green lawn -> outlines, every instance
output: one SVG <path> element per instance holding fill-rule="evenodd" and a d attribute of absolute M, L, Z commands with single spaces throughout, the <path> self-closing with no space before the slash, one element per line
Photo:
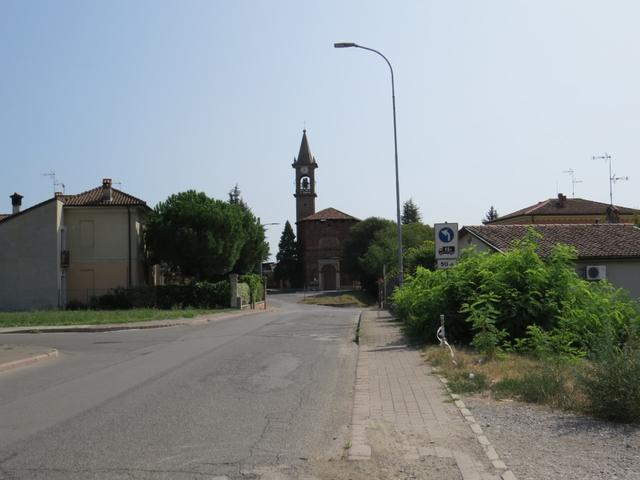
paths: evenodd
<path fill-rule="evenodd" d="M 357 307 L 362 308 L 374 305 L 376 304 L 376 300 L 366 293 L 362 291 L 338 291 L 334 292 L 329 292 L 311 296 L 307 296 L 300 303 L 320 305 L 343 307 Z"/>
<path fill-rule="evenodd" d="M 221 313 L 232 309 L 180 309 L 170 310 L 148 309 L 133 309 L 129 310 L 115 310 L 111 311 L 87 310 L 65 311 L 52 310 L 47 311 L 11 312 L 0 312 L 0 327 L 44 326 L 63 325 L 90 325 L 113 324 L 183 318 L 192 318 L 199 315 Z"/>

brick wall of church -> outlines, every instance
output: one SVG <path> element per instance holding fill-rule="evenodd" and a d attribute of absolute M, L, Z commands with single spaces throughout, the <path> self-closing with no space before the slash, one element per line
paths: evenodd
<path fill-rule="evenodd" d="M 341 288 L 351 287 L 353 276 L 343 268 L 344 248 L 344 243 L 352 226 L 356 224 L 357 220 L 328 220 L 319 220 L 303 221 L 298 224 L 298 240 L 302 242 L 303 248 L 303 262 L 305 286 L 319 280 L 319 273 L 318 269 L 319 261 L 325 259 L 340 259 L 340 266 Z"/>

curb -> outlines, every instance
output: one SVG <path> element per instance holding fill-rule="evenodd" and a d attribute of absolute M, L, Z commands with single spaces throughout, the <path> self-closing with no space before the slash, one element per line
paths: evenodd
<path fill-rule="evenodd" d="M 201 316 L 190 319 L 181 319 L 163 321 L 167 323 L 159 323 L 149 324 L 155 320 L 151 320 L 137 323 L 110 324 L 100 325 L 60 326 L 43 326 L 7 327 L 0 330 L 0 335 L 5 334 L 23 334 L 46 333 L 99 333 L 112 331 L 154 329 L 181 326 L 201 325 L 212 322 L 248 315 L 252 315 L 260 313 L 265 313 L 274 311 L 274 309 L 268 308 L 267 309 L 232 312 L 211 316 Z"/>
<path fill-rule="evenodd" d="M 0 372 L 2 372 L 18 368 L 32 364 L 37 362 L 56 357 L 58 356 L 58 350 L 54 349 L 46 353 L 24 358 L 0 364 Z"/>
<path fill-rule="evenodd" d="M 360 330 L 363 316 L 367 310 L 362 310 L 358 320 L 355 338 L 355 342 L 358 346 L 358 357 L 356 367 L 356 372 L 354 402 L 351 421 L 351 445 L 347 457 L 349 461 L 366 460 L 371 459 L 372 453 L 371 446 L 366 443 L 366 428 L 369 418 L 369 390 L 368 367 L 368 352 L 360 343 Z"/>
<path fill-rule="evenodd" d="M 502 480 L 518 480 L 513 473 L 500 458 L 488 439 L 484 434 L 481 427 L 476 421 L 469 409 L 466 406 L 459 395 L 452 393 L 448 385 L 448 380 L 443 376 L 439 374 L 437 368 L 431 367 L 432 372 L 437 376 L 454 402 L 455 405 L 467 422 L 472 431 L 476 437 L 487 457 L 495 469 L 501 471 L 500 476 Z"/>

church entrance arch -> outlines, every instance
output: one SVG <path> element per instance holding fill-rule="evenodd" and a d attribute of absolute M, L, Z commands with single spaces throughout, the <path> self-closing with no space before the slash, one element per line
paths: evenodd
<path fill-rule="evenodd" d="M 326 290 L 337 290 L 337 280 L 336 282 L 337 272 L 335 266 L 331 264 L 325 264 L 321 270 L 321 289 Z"/>

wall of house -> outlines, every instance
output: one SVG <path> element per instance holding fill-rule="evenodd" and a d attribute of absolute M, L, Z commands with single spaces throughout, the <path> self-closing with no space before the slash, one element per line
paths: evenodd
<path fill-rule="evenodd" d="M 128 232 L 129 222 L 127 207 L 67 207 L 64 214 L 67 248 L 70 253 L 70 264 L 66 275 L 67 291 L 67 300 L 76 300 L 86 303 L 92 296 L 101 295 L 116 287 L 138 286 L 145 283 L 145 274 L 142 255 L 142 213 L 140 209 L 131 206 L 130 237 Z M 129 265 L 131 265 L 131 285 L 129 285 Z M 130 252 L 128 245 L 129 237 L 131 241 Z"/>
<path fill-rule="evenodd" d="M 485 251 L 494 252 L 495 250 L 491 248 L 485 243 L 479 240 L 475 237 L 471 235 L 468 234 L 459 236 L 459 245 L 458 243 L 459 252 L 462 253 L 465 249 L 471 247 L 475 247 L 476 252 L 483 252 Z"/>
<path fill-rule="evenodd" d="M 623 288 L 628 291 L 632 298 L 640 298 L 640 259 L 635 260 L 592 260 L 586 261 L 580 260 L 577 264 L 576 269 L 580 278 L 585 278 L 585 274 L 586 266 L 591 265 L 606 265 L 606 276 L 608 281 L 615 286 L 619 288 Z"/>
<path fill-rule="evenodd" d="M 15 217 L 0 223 L 0 310 L 25 310 L 58 308 L 60 278 L 59 229 L 61 213 L 61 203 L 53 200 L 31 210 L 25 211 Z"/>

